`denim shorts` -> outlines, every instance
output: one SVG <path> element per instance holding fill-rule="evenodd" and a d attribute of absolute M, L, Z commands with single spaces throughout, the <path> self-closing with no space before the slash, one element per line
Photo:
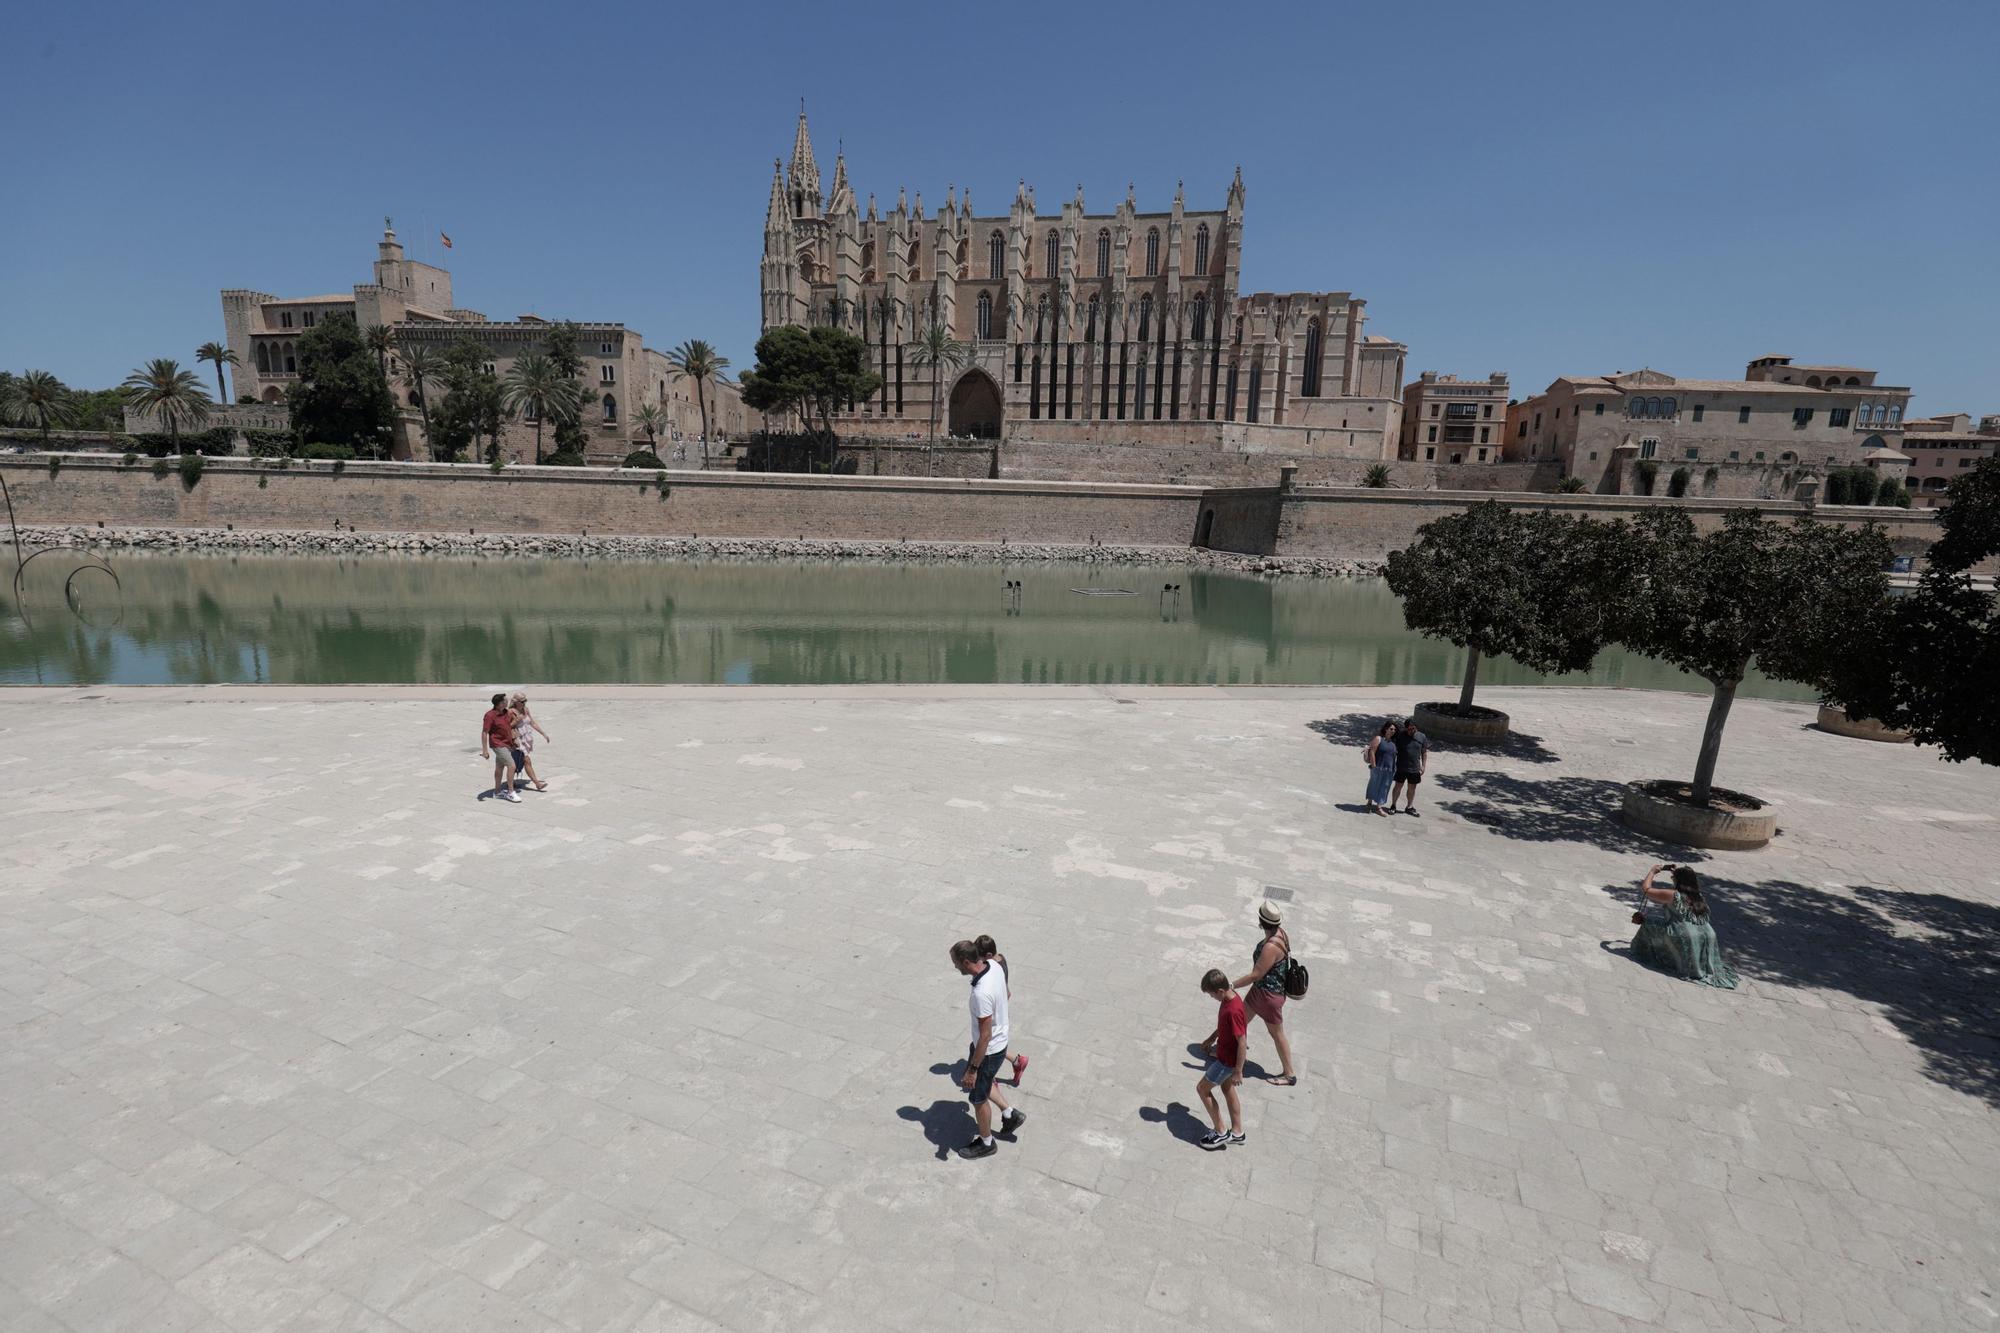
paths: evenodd
<path fill-rule="evenodd" d="M 974 1084 L 968 1093 L 971 1106 L 978 1106 L 987 1102 L 995 1079 L 1006 1059 L 1006 1052 L 1004 1048 L 998 1051 L 989 1052 L 983 1061 L 978 1065 Z"/>
<path fill-rule="evenodd" d="M 1235 1067 L 1211 1058 L 1207 1063 L 1202 1077 L 1204 1081 L 1212 1085 L 1221 1086 L 1236 1074 Z"/>

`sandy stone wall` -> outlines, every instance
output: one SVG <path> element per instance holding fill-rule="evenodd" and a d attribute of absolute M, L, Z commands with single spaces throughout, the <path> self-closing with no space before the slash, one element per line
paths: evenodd
<path fill-rule="evenodd" d="M 1408 544 L 1421 524 L 1485 497 L 1465 492 L 1255 487 L 1229 488 L 915 477 L 667 472 L 665 491 L 651 472 L 389 464 L 261 466 L 247 460 L 211 460 L 192 489 L 170 468 L 159 476 L 147 462 L 128 467 L 104 455 L 72 455 L 53 474 L 44 457 L 0 458 L 22 524 L 255 530 L 608 535 L 1055 543 L 1187 547 L 1202 537 L 1216 550 L 1375 561 Z M 1822 507 L 1820 516 L 1841 523 L 1882 522 L 1900 554 L 1920 555 L 1938 533 L 1934 511 Z M 1512 505 L 1615 518 L 1676 501 L 1630 497 L 1513 495 Z M 1707 500 L 1683 504 L 1701 526 L 1714 526 L 1730 511 L 1753 507 L 1776 516 L 1804 511 L 1791 503 Z"/>

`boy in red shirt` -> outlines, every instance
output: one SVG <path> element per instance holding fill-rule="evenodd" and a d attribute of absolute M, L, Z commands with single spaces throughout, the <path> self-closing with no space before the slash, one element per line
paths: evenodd
<path fill-rule="evenodd" d="M 1217 1029 L 1200 1047 L 1209 1060 L 1196 1089 L 1215 1129 L 1200 1140 L 1203 1150 L 1220 1150 L 1230 1145 L 1244 1145 L 1238 1088 L 1241 1083 L 1246 1046 L 1247 1014 L 1243 1000 L 1235 993 L 1225 972 L 1211 968 L 1200 982 L 1203 992 L 1219 1002 Z M 1214 1091 L 1220 1086 L 1229 1107 L 1230 1127 L 1226 1133 Z"/>
<path fill-rule="evenodd" d="M 492 698 L 492 707 L 483 717 L 481 727 L 481 754 L 484 759 L 490 752 L 494 762 L 494 792 L 502 798 L 518 804 L 522 800 L 514 788 L 514 726 L 505 693 L 497 693 Z"/>

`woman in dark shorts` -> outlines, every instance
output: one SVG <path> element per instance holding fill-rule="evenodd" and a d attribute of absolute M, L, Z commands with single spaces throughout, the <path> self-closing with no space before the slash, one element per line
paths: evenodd
<path fill-rule="evenodd" d="M 1283 1025 L 1283 1009 L 1287 999 L 1284 981 L 1290 958 L 1289 938 L 1281 923 L 1281 914 L 1271 903 L 1266 902 L 1259 907 L 1258 918 L 1265 935 L 1253 951 L 1253 971 L 1233 983 L 1234 988 L 1245 991 L 1245 1004 L 1250 1013 L 1263 1019 L 1279 1054 L 1282 1068 L 1281 1076 L 1270 1081 L 1281 1086 L 1292 1086 L 1297 1082 L 1286 1032 Z"/>

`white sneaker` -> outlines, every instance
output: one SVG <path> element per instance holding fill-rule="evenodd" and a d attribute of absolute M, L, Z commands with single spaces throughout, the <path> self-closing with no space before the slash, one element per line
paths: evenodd
<path fill-rule="evenodd" d="M 518 793 L 510 789 L 503 793 L 503 798 L 513 803 L 522 803 L 522 798 Z"/>

